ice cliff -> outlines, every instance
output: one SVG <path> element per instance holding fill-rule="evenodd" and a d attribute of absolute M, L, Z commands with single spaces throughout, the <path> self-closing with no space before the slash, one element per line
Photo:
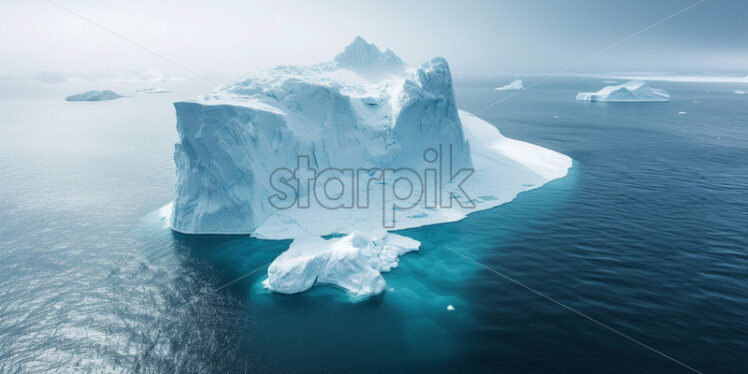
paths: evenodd
<path fill-rule="evenodd" d="M 613 102 L 646 102 L 669 101 L 671 97 L 666 90 L 650 88 L 644 81 L 635 80 L 619 85 L 606 87 L 597 92 L 582 92 L 577 95 L 576 99 L 580 101 Z"/>
<path fill-rule="evenodd" d="M 499 91 L 511 91 L 524 90 L 523 81 L 518 79 L 517 79 L 502 87 L 498 87 L 494 90 Z"/>
<path fill-rule="evenodd" d="M 572 159 L 547 149 L 504 137 L 494 126 L 468 113 L 457 111 L 450 69 L 444 58 L 434 58 L 412 69 L 391 51 L 384 51 L 358 37 L 332 61 L 309 66 L 280 66 L 218 89 L 207 95 L 175 103 L 179 140 L 173 153 L 177 170 L 176 194 L 169 224 L 174 231 L 195 234 L 246 234 L 269 239 L 295 238 L 290 248 L 270 265 L 265 287 L 283 293 L 300 292 L 316 284 L 336 285 L 359 297 L 376 294 L 385 290 L 381 273 L 397 265 L 397 256 L 418 248 L 418 243 L 385 231 L 460 220 L 471 212 L 489 208 L 512 200 L 517 194 L 566 175 Z M 318 182 L 328 170 L 347 171 L 370 178 L 345 189 L 342 180 L 348 180 L 348 174 L 335 174 L 341 181 L 332 205 L 318 201 L 317 185 L 301 183 L 309 175 L 302 175 L 292 191 L 279 191 L 277 182 L 286 187 L 292 186 L 275 177 L 279 171 L 308 170 Z M 297 202 L 281 208 L 272 200 L 290 196 Z M 408 176 L 422 185 L 398 183 L 398 176 Z M 348 235 L 327 241 L 319 237 L 332 233 Z M 470 176 L 459 185 L 450 175 L 457 175 Z M 359 204 L 364 194 L 366 204 Z"/>
<path fill-rule="evenodd" d="M 82 93 L 73 95 L 66 97 L 66 101 L 98 101 L 111 100 L 116 99 L 122 97 L 122 96 L 112 91 L 106 90 L 92 90 Z"/>

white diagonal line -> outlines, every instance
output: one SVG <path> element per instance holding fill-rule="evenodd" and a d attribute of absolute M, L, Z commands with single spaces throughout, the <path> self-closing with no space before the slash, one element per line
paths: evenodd
<path fill-rule="evenodd" d="M 46 2 L 69 14 L 86 22 L 120 39 L 127 42 L 152 54 L 163 60 L 172 64 L 192 74 L 213 84 L 218 85 L 218 83 L 188 68 L 165 56 L 145 46 L 122 35 L 108 28 L 61 5 L 51 0 L 43 0 Z"/>
<path fill-rule="evenodd" d="M 526 87 L 525 89 L 529 89 L 550 79 L 556 75 L 564 73 L 573 68 L 597 56 L 602 53 L 611 49 L 647 31 L 703 3 L 706 0 L 700 0 L 692 4 L 639 30 L 577 61 L 540 80 L 534 82 Z M 473 114 L 477 114 L 521 93 L 523 91 L 517 91 L 511 94 L 493 102 L 473 112 Z M 457 125 L 457 122 L 449 126 Z"/>
<path fill-rule="evenodd" d="M 472 262 L 477 265 L 486 269 L 505 279 L 510 281 L 519 286 L 558 305 L 582 317 L 627 339 L 663 357 L 668 359 L 689 370 L 701 374 L 701 372 L 666 354 L 628 335 L 606 324 L 583 313 L 574 308 L 563 303 L 541 292 L 536 290 L 513 278 L 500 272 L 489 266 L 485 265 L 471 257 L 445 246 L 443 248 Z"/>

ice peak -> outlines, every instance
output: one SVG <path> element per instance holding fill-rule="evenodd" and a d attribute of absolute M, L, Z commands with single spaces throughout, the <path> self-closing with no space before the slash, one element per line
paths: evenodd
<path fill-rule="evenodd" d="M 358 35 L 344 50 L 335 57 L 335 62 L 344 67 L 364 73 L 385 73 L 394 74 L 399 73 L 405 70 L 406 64 L 391 50 L 387 49 L 383 52 L 374 44 L 368 42 Z"/>

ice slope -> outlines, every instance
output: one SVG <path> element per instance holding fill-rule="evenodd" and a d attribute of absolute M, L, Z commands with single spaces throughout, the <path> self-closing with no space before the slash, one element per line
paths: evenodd
<path fill-rule="evenodd" d="M 266 239 L 295 239 L 290 249 L 271 264 L 265 287 L 283 293 L 300 292 L 318 283 L 336 285 L 360 297 L 381 293 L 385 285 L 379 273 L 393 267 L 392 253 L 398 255 L 418 247 L 410 243 L 395 251 L 385 243 L 401 238 L 381 232 L 459 220 L 474 211 L 490 208 L 512 200 L 519 193 L 565 175 L 572 162 L 569 157 L 541 147 L 502 136 L 494 126 L 470 114 L 457 110 L 449 67 L 444 58 L 435 58 L 416 68 L 407 68 L 399 58 L 358 38 L 332 61 L 310 66 L 281 66 L 219 89 L 207 95 L 175 103 L 179 139 L 174 154 L 177 171 L 176 195 L 170 220 L 171 229 L 184 233 L 247 234 Z M 425 180 L 425 169 L 443 166 L 451 148 L 453 170 L 464 168 L 475 171 L 462 185 L 466 195 L 459 194 L 450 206 L 425 204 L 430 198 L 426 188 L 414 188 L 411 200 L 396 199 L 391 192 L 401 190 L 393 180 L 359 185 L 357 191 L 369 194 L 366 207 L 330 209 L 312 199 L 313 191 L 301 184 L 300 201 L 309 198 L 309 207 L 275 208 L 267 199 L 277 193 L 269 183 L 273 170 L 297 168 L 298 156 L 307 156 L 311 168 L 321 171 L 327 168 L 350 168 L 413 169 Z M 318 237 L 334 233 L 355 235 L 325 241 Z M 429 148 L 440 158 L 433 164 L 423 155 Z M 384 216 L 394 215 L 394 225 L 385 227 Z M 453 183 L 443 183 L 444 190 L 457 191 Z M 356 200 L 344 194 L 343 206 Z M 373 258 L 389 258 L 386 263 L 372 263 Z"/>
<path fill-rule="evenodd" d="M 117 99 L 123 96 L 119 95 L 112 91 L 106 90 L 92 90 L 82 93 L 73 95 L 66 97 L 66 101 L 99 101 L 110 100 Z"/>
<path fill-rule="evenodd" d="M 576 99 L 580 101 L 615 102 L 646 102 L 669 101 L 670 97 L 669 93 L 665 90 L 652 88 L 646 85 L 645 81 L 635 80 L 619 85 L 606 87 L 597 92 L 582 92 L 577 95 Z"/>
<path fill-rule="evenodd" d="M 522 80 L 517 79 L 502 87 L 498 87 L 494 90 L 499 91 L 511 91 L 522 90 L 524 89 L 523 82 Z"/>

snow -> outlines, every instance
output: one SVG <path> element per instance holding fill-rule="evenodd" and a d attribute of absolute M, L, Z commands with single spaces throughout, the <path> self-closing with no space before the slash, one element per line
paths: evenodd
<path fill-rule="evenodd" d="M 504 137 L 494 126 L 456 107 L 449 64 L 442 58 L 434 58 L 416 68 L 407 67 L 392 51 L 383 51 L 357 37 L 334 61 L 308 66 L 280 66 L 220 88 L 210 94 L 175 103 L 179 140 L 173 153 L 177 170 L 176 195 L 170 220 L 172 231 L 195 234 L 247 234 L 266 239 L 295 239 L 290 248 L 269 265 L 267 288 L 282 293 L 302 292 L 315 284 L 333 284 L 361 297 L 380 293 L 386 288 L 380 273 L 395 267 L 397 256 L 417 248 L 411 242 L 390 251 L 390 244 L 406 238 L 382 232 L 460 220 L 468 214 L 509 202 L 518 194 L 564 176 L 573 163 L 569 157 L 535 145 Z M 309 201 L 309 206 L 294 205 L 280 209 L 268 200 L 279 192 L 271 183 L 274 170 L 295 169 L 306 162 L 314 170 L 377 168 L 383 170 L 411 168 L 426 182 L 426 170 L 445 166 L 451 148 L 453 170 L 474 169 L 461 186 L 464 191 L 449 205 L 436 205 L 436 196 L 422 185 L 413 187 L 410 200 L 397 198 L 405 188 L 383 174 L 381 183 L 359 183 L 357 198 L 341 193 L 339 208 L 333 209 L 316 200 L 314 186 L 299 183 L 299 201 Z M 457 191 L 447 175 L 442 186 L 444 190 Z M 344 233 L 344 238 L 324 240 L 320 236 Z M 369 205 L 352 204 L 365 193 Z M 424 153 L 439 156 L 435 164 L 425 158 Z M 383 256 L 387 262 L 370 261 Z"/>
<path fill-rule="evenodd" d="M 504 86 L 495 88 L 496 91 L 511 91 L 522 90 L 524 89 L 523 82 L 522 80 L 517 79 Z"/>
<path fill-rule="evenodd" d="M 268 269 L 268 277 L 262 284 L 272 291 L 287 294 L 303 292 L 316 285 L 333 285 L 346 291 L 353 297 L 367 297 L 379 294 L 385 290 L 386 284 L 381 274 L 398 266 L 398 258 L 405 253 L 418 250 L 420 242 L 396 234 L 381 232 L 365 234 L 354 232 L 343 237 L 326 240 L 316 236 L 309 236 L 295 239 L 287 250 L 272 262 Z"/>
<path fill-rule="evenodd" d="M 91 90 L 86 92 L 69 96 L 65 99 L 68 101 L 98 101 L 111 100 L 123 97 L 110 90 Z"/>
<path fill-rule="evenodd" d="M 651 88 L 644 81 L 634 80 L 620 85 L 612 86 L 608 86 L 596 92 L 582 92 L 577 95 L 576 99 L 580 101 L 613 102 L 646 102 L 669 101 L 670 97 L 668 92 L 664 90 Z"/>

